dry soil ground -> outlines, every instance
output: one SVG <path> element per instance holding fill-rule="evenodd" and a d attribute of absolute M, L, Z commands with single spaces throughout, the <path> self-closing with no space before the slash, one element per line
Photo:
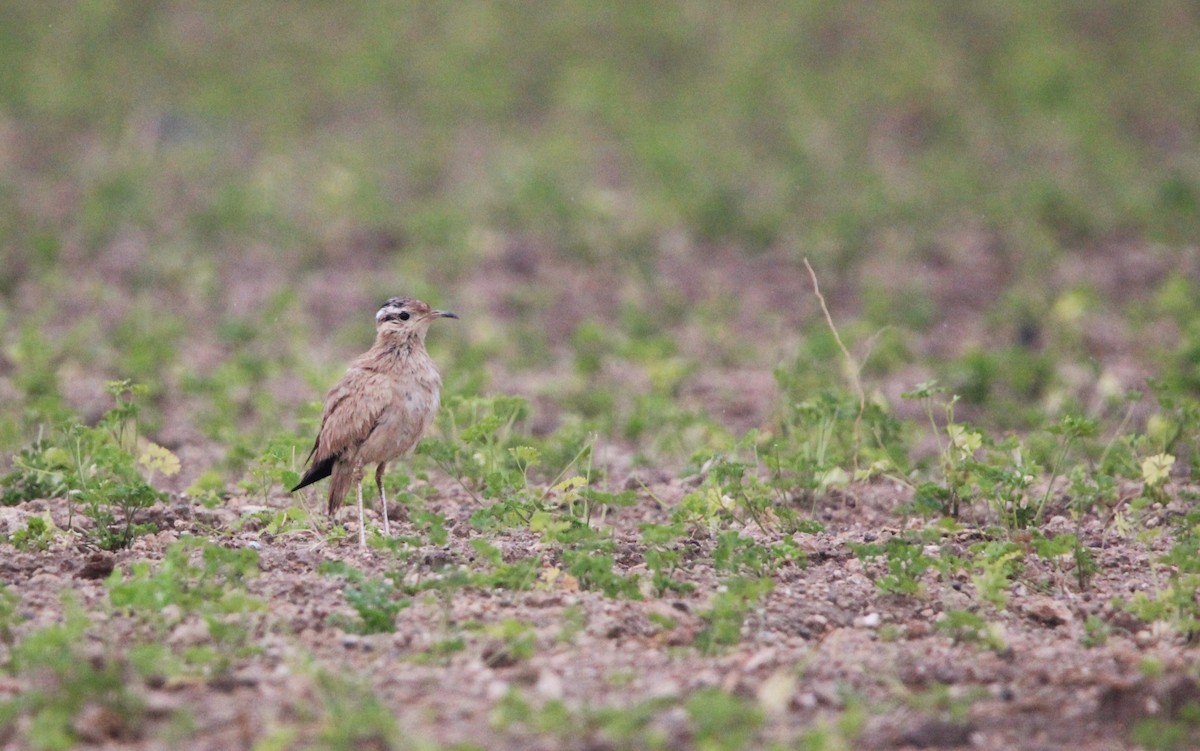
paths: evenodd
<path fill-rule="evenodd" d="M 136 618 L 109 612 L 103 575 L 141 561 L 157 562 L 171 543 L 190 533 L 228 547 L 257 547 L 260 573 L 246 587 L 268 607 L 253 620 L 254 653 L 234 658 L 232 670 L 215 679 L 130 680 L 146 711 L 136 727 L 94 711 L 75 718 L 75 731 L 87 744 L 113 748 L 274 748 L 317 738 L 334 707 L 314 676 L 319 667 L 375 694 L 409 740 L 434 744 L 474 743 L 487 748 L 620 748 L 601 712 L 624 708 L 650 717 L 631 745 L 653 741 L 671 749 L 705 744 L 685 705 L 701 689 L 714 688 L 744 699 L 744 708 L 765 718 L 746 745 L 793 744 L 807 732 L 853 748 L 1128 749 L 1130 729 L 1146 717 L 1171 718 L 1200 695 L 1189 670 L 1195 651 L 1175 630 L 1150 628 L 1110 602 L 1159 588 L 1164 573 L 1151 563 L 1170 546 L 1166 537 L 1149 544 L 1093 518 L 1077 530 L 1062 508 L 1052 508 L 1046 533 L 1077 532 L 1100 568 L 1084 590 L 1077 585 L 1070 562 L 1029 556 L 1003 607 L 979 601 L 966 570 L 950 576 L 928 569 L 915 596 L 884 595 L 874 582 L 883 568 L 854 556 L 849 543 L 884 542 L 900 530 L 899 508 L 911 491 L 886 481 L 855 485 L 819 500 L 811 512 L 825 530 L 792 536 L 807 555 L 807 564 L 784 563 L 773 573 L 774 587 L 746 616 L 739 643 L 705 654 L 695 644 L 721 579 L 713 567 L 714 536 L 699 530 L 683 543 L 681 578 L 695 590 L 639 600 L 607 597 L 562 574 L 559 553 L 528 531 L 479 533 L 467 520 L 478 505 L 453 479 L 434 473 L 427 494 L 428 509 L 447 518 L 447 544 L 414 543 L 403 555 L 376 548 L 362 552 L 350 537 L 329 543 L 325 525 L 275 536 L 247 517 L 259 510 L 285 508 L 294 501 L 278 488 L 265 499 L 234 495 L 215 508 L 196 507 L 181 494 L 152 514 L 162 530 L 115 554 L 96 553 L 63 534 L 46 553 L 1 548 L 0 579 L 20 597 L 21 634 L 61 620 L 61 590 L 73 591 L 93 619 L 87 646 L 101 662 L 146 633 Z M 795 325 L 818 314 L 801 268 L 768 259 L 673 258 L 668 253 L 656 271 L 661 294 L 727 317 L 713 332 L 683 327 L 673 332 L 683 357 L 704 364 L 684 382 L 679 398 L 716 416 L 734 433 L 768 422 L 776 395 L 769 369 L 796 346 Z M 505 301 L 555 281 L 550 301 L 538 314 L 554 347 L 562 344 L 581 320 L 603 320 L 620 295 L 619 275 L 554 268 L 552 258 L 508 250 L 482 265 L 454 294 L 493 326 L 506 325 Z M 539 580 L 528 592 L 469 587 L 416 596 L 398 615 L 394 634 L 351 634 L 336 624 L 354 614 L 343 595 L 344 580 L 318 571 L 324 561 L 342 561 L 375 578 L 400 570 L 406 582 L 425 580 L 452 564 L 474 565 L 479 536 L 501 549 L 505 560 L 537 559 Z M 627 456 L 613 449 L 609 481 L 636 491 L 635 505 L 612 510 L 602 522 L 617 540 L 615 573 L 646 575 L 637 525 L 668 520 L 671 507 L 698 482 L 672 469 L 632 476 Z M 987 338 L 977 313 L 989 302 L 987 289 L 963 291 L 978 259 L 964 258 L 920 273 L 944 320 L 938 335 L 919 342 L 918 355 Z M 535 404 L 534 430 L 555 427 L 555 399 L 544 394 L 572 370 L 568 362 L 537 377 L 495 369 L 490 390 L 524 394 Z M 167 401 L 162 442 L 184 458 L 183 488 L 218 450 L 203 444 Z M 357 307 L 371 271 L 349 269 L 335 290 L 317 276 L 299 286 L 300 299 L 343 300 L 331 320 L 344 323 Z M 1119 322 L 1105 330 L 1109 361 L 1131 386 L 1146 372 Z M 61 528 L 67 525 L 64 499 L 45 499 L 2 510 L 2 532 L 16 531 L 30 514 L 49 514 Z M 981 540 L 981 520 L 968 514 L 962 529 L 926 547 L 933 559 L 954 555 Z M 536 709 L 560 701 L 573 718 L 557 725 L 542 718 L 506 721 L 503 708 L 514 694 Z M 513 656 L 495 626 L 510 618 L 531 625 L 535 639 L 531 652 Z M 972 638 L 938 627 L 939 619 L 954 611 L 978 612 L 991 629 Z M 184 619 L 158 638 L 180 652 L 208 639 L 194 619 Z M 911 368 L 876 386 L 893 397 L 928 374 Z M 852 280 L 825 290 L 838 311 L 855 308 Z M 281 403 L 314 399 L 308 389 L 289 382 Z M 1139 521 L 1151 529 L 1179 510 L 1167 505 Z M 0 693 L 11 697 L 31 688 L 24 680 L 4 678 Z M 735 362 L 740 337 L 751 344 L 758 360 Z M 770 544 L 780 537 L 751 526 L 741 532 Z M 1090 616 L 1098 618 L 1106 639 L 1084 628 Z M 186 350 L 189 358 L 204 358 L 203 342 Z M 723 357 L 705 358 L 707 349 L 724 345 Z M 2 746 L 19 749 L 23 732 Z M 348 508 L 336 523 L 354 523 Z M 1105 278 L 1089 280 L 1107 293 Z M 1156 282 L 1166 269 L 1145 272 Z"/>
<path fill-rule="evenodd" d="M 708 657 L 692 647 L 717 581 L 710 563 L 712 539 L 688 540 L 684 578 L 697 586 L 693 592 L 643 600 L 612 599 L 553 573 L 560 561 L 530 533 L 487 536 L 509 559 L 540 559 L 540 583 L 526 593 L 462 588 L 445 599 L 421 596 L 399 614 L 395 634 L 356 635 L 330 624 L 331 614 L 349 614 L 340 579 L 317 572 L 322 561 L 343 561 L 376 577 L 402 566 L 411 581 L 453 562 L 472 562 L 471 499 L 448 484 L 433 493 L 430 507 L 452 522 L 448 544 L 415 548 L 404 563 L 388 552 L 358 549 L 351 538 L 331 545 L 313 533 L 273 536 L 249 527 L 226 534 L 253 505 L 241 498 L 213 511 L 194 512 L 181 502 L 159 513 L 164 530 L 111 557 L 111 566 L 156 559 L 182 534 L 219 535 L 223 545 L 258 545 L 261 574 L 249 581 L 249 591 L 269 604 L 255 628 L 259 654 L 237 659 L 231 676 L 218 681 L 182 680 L 138 687 L 149 709 L 145 728 L 108 727 L 104 717 L 85 716 L 76 722 L 83 737 L 113 748 L 249 748 L 273 729 L 305 716 L 314 698 L 309 659 L 373 689 L 409 737 L 440 743 L 473 742 L 489 748 L 609 748 L 604 734 L 581 722 L 564 737 L 520 725 L 498 726 L 495 706 L 514 687 L 534 705 L 557 699 L 576 712 L 683 699 L 700 689 L 713 686 L 746 698 L 766 711 L 767 721 L 757 743 L 795 738 L 812 724 L 846 714 L 849 705 L 867 709 L 854 748 L 1127 749 L 1129 727 L 1139 718 L 1173 712 L 1200 697 L 1200 686 L 1184 672 L 1194 651 L 1173 632 L 1156 633 L 1109 605 L 1110 598 L 1156 587 L 1151 551 L 1093 523 L 1082 534 L 1101 568 L 1088 590 L 1080 592 L 1068 567 L 1027 568 L 999 611 L 965 593 L 966 573 L 951 581 L 928 571 L 919 597 L 884 596 L 872 582 L 875 571 L 853 556 L 846 543 L 884 540 L 897 530 L 893 508 L 905 495 L 890 486 L 858 486 L 822 504 L 823 533 L 795 535 L 808 556 L 807 566 L 785 565 L 776 572 L 774 590 L 746 617 L 740 643 Z M 59 590 L 72 589 L 91 613 L 103 613 L 106 593 L 90 551 L 61 543 L 43 554 L 6 551 L 0 566 L 4 581 L 19 594 L 28 629 L 59 619 Z M 618 542 L 617 571 L 646 574 L 639 556 L 620 554 L 635 547 L 637 522 L 666 520 L 660 501 L 676 501 L 686 489 L 678 482 L 651 486 L 636 505 L 609 516 Z M 934 625 L 946 611 L 979 609 L 995 627 L 995 645 L 955 639 Z M 531 657 L 508 657 L 498 636 L 462 625 L 499 623 L 507 617 L 527 622 L 537 635 Z M 91 646 L 97 654 L 136 637 L 136 620 L 116 615 L 94 625 Z M 694 739 L 681 709 L 657 714 L 651 725 L 670 748 L 688 747 Z M 4 515 L 10 529 L 26 514 L 47 511 L 65 526 L 63 502 L 26 503 Z M 206 636 L 186 619 L 164 637 L 179 650 Z M 960 552 L 979 535 L 967 529 L 928 551 L 935 556 Z M 1112 628 L 1105 643 L 1089 646 L 1083 622 L 1094 614 Z M 181 746 L 165 728 L 184 709 L 193 724 Z M 455 635 L 465 636 L 464 649 L 431 659 L 431 649 Z M 1070 531 L 1065 519 L 1057 517 L 1049 530 Z M 1158 678 L 1143 668 L 1150 659 L 1158 665 Z"/>

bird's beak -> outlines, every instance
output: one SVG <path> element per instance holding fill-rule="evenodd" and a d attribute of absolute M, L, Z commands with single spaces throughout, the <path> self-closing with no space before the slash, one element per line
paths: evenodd
<path fill-rule="evenodd" d="M 446 318 L 459 319 L 459 316 L 453 312 L 440 310 L 432 310 L 429 315 L 433 318 Z"/>

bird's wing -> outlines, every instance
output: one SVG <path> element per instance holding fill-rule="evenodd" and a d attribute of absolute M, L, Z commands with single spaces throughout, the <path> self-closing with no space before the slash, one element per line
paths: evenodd
<path fill-rule="evenodd" d="M 330 391 L 326 398 L 320 431 L 311 457 L 315 464 L 361 445 L 371 433 L 392 397 L 392 390 L 385 375 L 378 371 L 353 366 Z"/>

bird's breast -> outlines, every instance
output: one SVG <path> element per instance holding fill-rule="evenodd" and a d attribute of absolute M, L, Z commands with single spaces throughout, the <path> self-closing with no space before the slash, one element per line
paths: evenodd
<path fill-rule="evenodd" d="M 440 377 L 431 364 L 427 367 L 415 368 L 391 381 L 390 407 L 384 409 L 375 427 L 360 449 L 360 456 L 364 463 L 390 461 L 409 451 L 418 441 L 435 418 L 440 406 Z"/>

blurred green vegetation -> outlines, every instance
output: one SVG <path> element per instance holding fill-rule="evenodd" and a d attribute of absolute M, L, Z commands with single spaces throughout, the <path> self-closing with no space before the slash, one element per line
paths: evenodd
<path fill-rule="evenodd" d="M 793 280 L 801 257 L 811 258 L 856 351 L 874 347 L 865 375 L 879 380 L 919 362 L 1001 428 L 1038 425 L 1042 411 L 1084 403 L 1067 365 L 1096 380 L 1125 355 L 1188 393 L 1198 391 L 1195 239 L 1200 232 L 1200 9 L 1188 0 L 1063 2 L 961 0 L 725 3 L 315 2 L 84 2 L 0 2 L 0 314 L 5 405 L 0 411 L 0 446 L 12 449 L 72 409 L 98 414 L 85 393 L 106 378 L 133 378 L 151 388 L 148 424 L 173 414 L 242 464 L 328 384 L 347 354 L 366 345 L 365 310 L 399 290 L 468 308 L 463 330 L 430 337 L 452 393 L 477 394 L 497 373 L 565 367 L 545 392 L 563 420 L 572 413 L 606 434 L 684 454 L 708 446 L 709 438 L 653 435 L 652 426 L 691 424 L 705 407 L 683 397 L 705 367 L 784 368 L 787 389 L 827 387 L 842 377 L 827 333 L 807 298 L 783 308 L 747 288 L 772 274 L 742 277 L 744 267 L 763 257 Z M 1107 315 L 1129 326 L 1115 354 L 1087 333 Z M 717 283 L 676 280 L 673 268 L 730 269 Z M 943 325 L 963 319 L 977 323 L 947 345 Z M 498 275 L 504 293 L 479 295 L 480 285 Z M 580 312 L 562 317 L 561 297 L 576 298 Z"/>
<path fill-rule="evenodd" d="M 460 252 L 463 230 L 482 224 L 552 233 L 565 248 L 587 254 L 619 253 L 615 238 L 589 235 L 592 222 L 638 236 L 680 222 L 700 240 L 730 240 L 751 250 L 778 245 L 848 262 L 872 253 L 875 233 L 901 234 L 914 253 L 945 227 L 971 219 L 995 229 L 1010 250 L 1039 262 L 1113 232 L 1133 232 L 1170 244 L 1195 237 L 1200 199 L 1194 141 L 1200 94 L 1200 15 L 1190 2 L 939 2 L 556 4 L 435 2 L 206 4 L 97 1 L 3 5 L 0 92 L 7 124 L 34 143 L 18 162 L 45 177 L 81 178 L 80 224 L 93 247 L 127 223 L 160 230 L 167 214 L 182 214 L 195 242 L 216 234 L 305 229 L 334 218 L 393 225 L 424 245 Z M 608 190 L 620 194 L 620 218 L 603 199 Z"/>

